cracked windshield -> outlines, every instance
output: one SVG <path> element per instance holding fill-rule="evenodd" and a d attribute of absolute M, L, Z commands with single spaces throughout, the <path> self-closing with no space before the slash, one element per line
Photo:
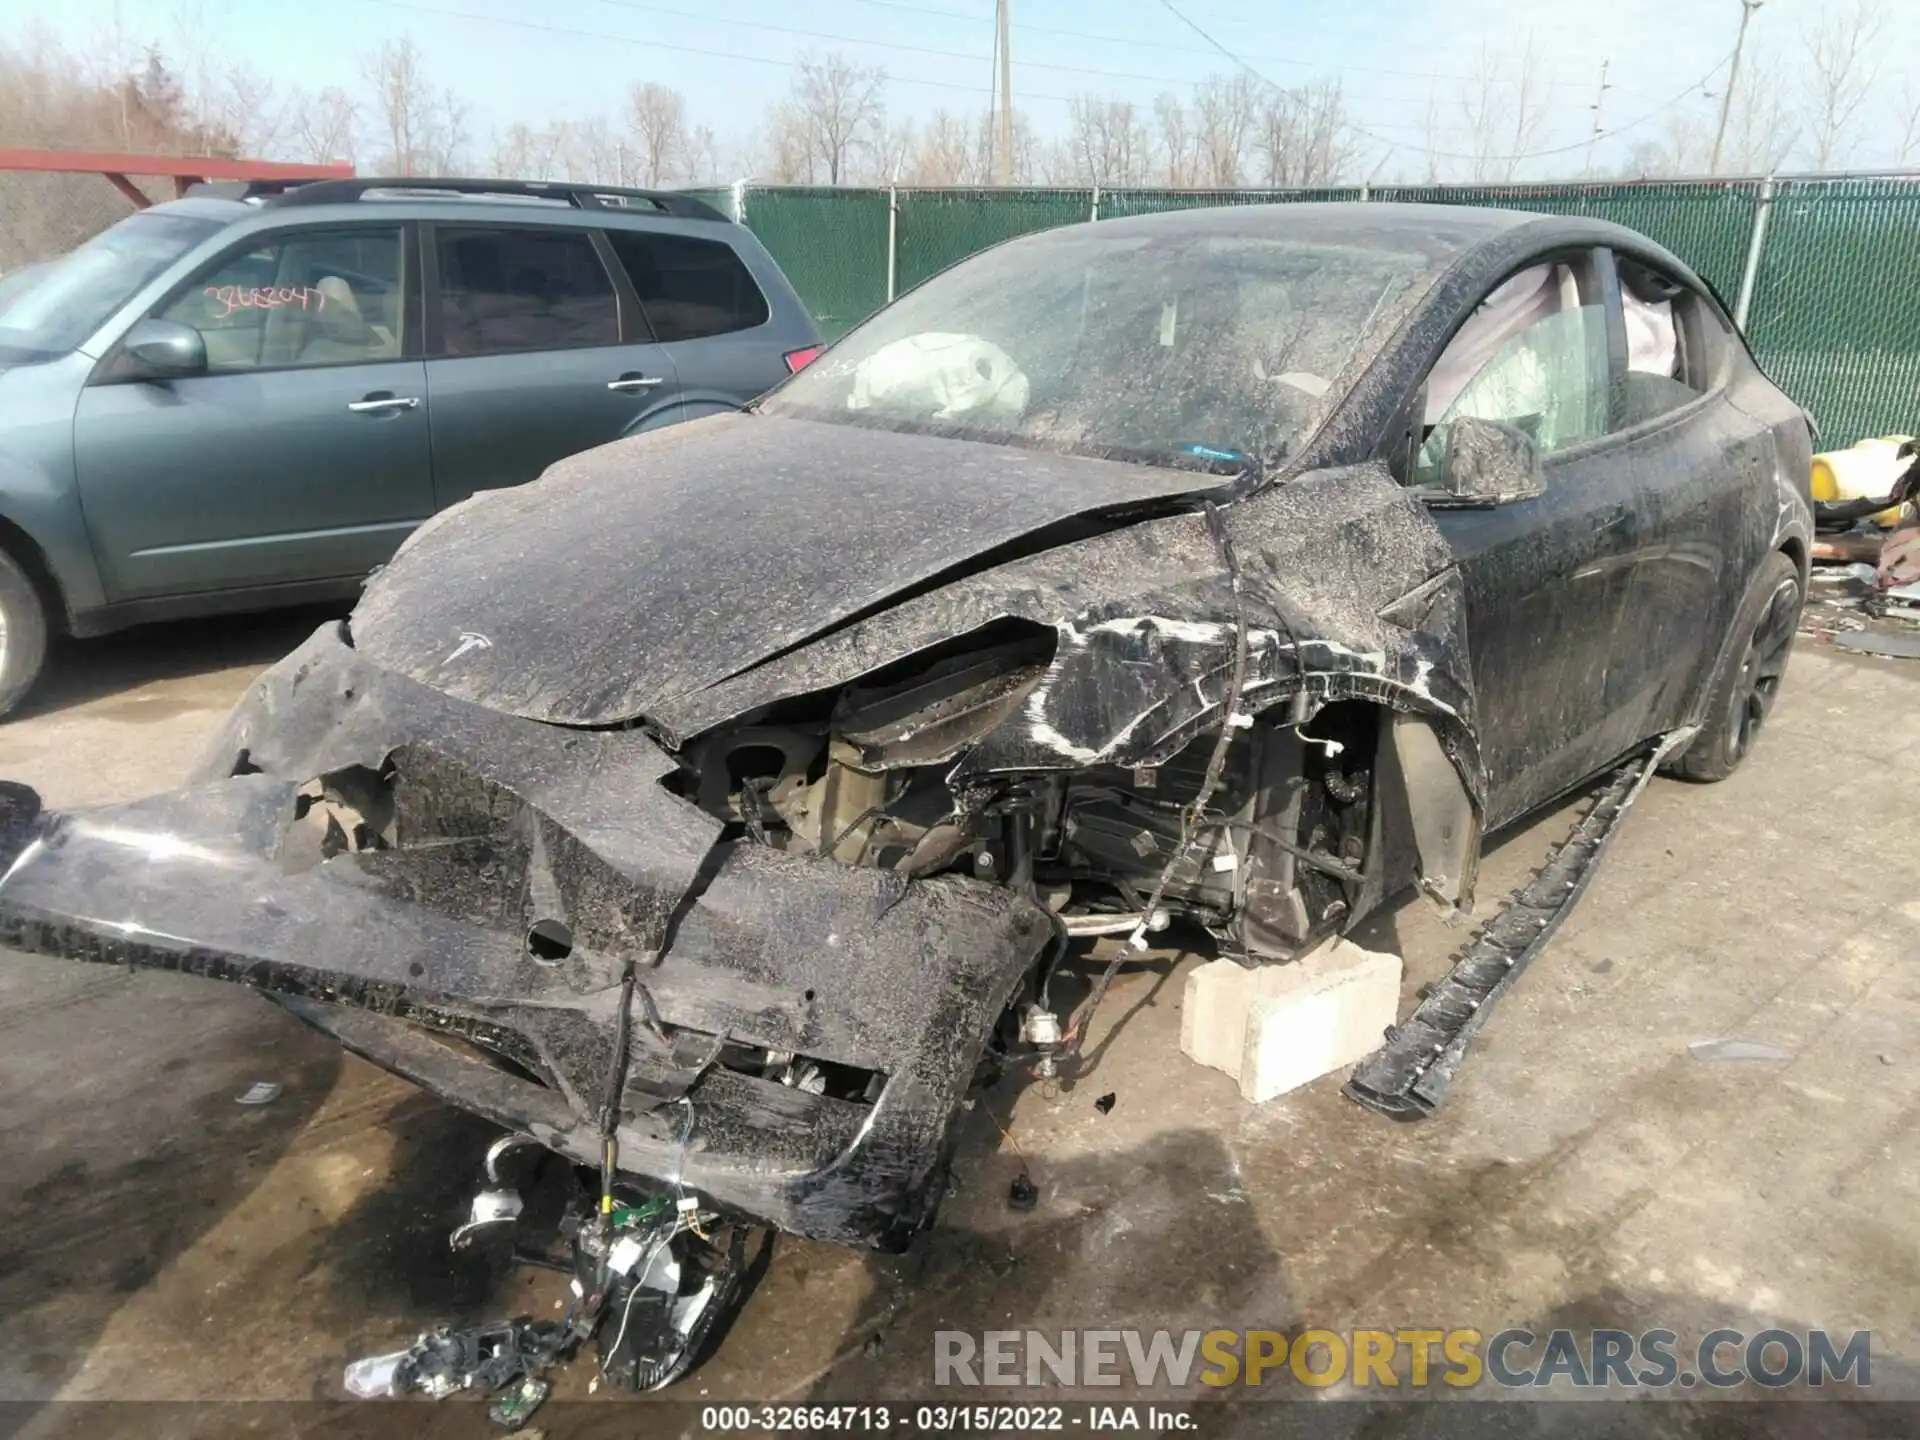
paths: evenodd
<path fill-rule="evenodd" d="M 1343 392 L 1336 384 L 1382 329 L 1398 319 L 1423 281 L 1420 257 L 1386 251 L 1245 237 L 1105 237 L 1097 230 L 994 250 L 932 280 L 862 327 L 764 403 L 765 412 L 1207 468 L 1273 464 L 1308 436 Z"/>

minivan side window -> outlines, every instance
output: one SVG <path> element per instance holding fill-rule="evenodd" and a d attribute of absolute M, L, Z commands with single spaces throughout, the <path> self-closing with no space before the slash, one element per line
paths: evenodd
<path fill-rule="evenodd" d="M 770 315 L 768 304 L 753 277 L 731 246 L 722 241 L 664 233 L 610 230 L 609 239 L 636 292 L 657 340 L 664 342 L 690 340 L 749 329 L 765 323 Z"/>
<path fill-rule="evenodd" d="M 587 231 L 558 228 L 500 229 L 435 227 L 435 249 L 438 266 L 440 347 L 447 355 L 462 356 L 613 345 L 619 342 L 618 308 L 614 288 Z"/>
<path fill-rule="evenodd" d="M 157 317 L 199 330 L 206 345 L 209 371 L 219 372 L 375 362 L 399 358 L 403 339 L 402 246 L 398 227 L 364 231 L 312 231 L 276 237 L 227 258 L 161 309 Z"/>

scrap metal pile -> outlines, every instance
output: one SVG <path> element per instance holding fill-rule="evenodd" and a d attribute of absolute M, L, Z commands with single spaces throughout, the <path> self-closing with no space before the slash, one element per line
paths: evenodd
<path fill-rule="evenodd" d="M 1898 437 L 1864 442 L 1852 450 L 1816 459 L 1815 492 L 1814 510 L 1817 529 L 1810 595 L 1800 628 L 1808 634 L 1854 652 L 1900 658 L 1920 658 L 1920 440 Z M 1850 459 L 1856 476 L 1851 483 L 1833 478 Z"/>

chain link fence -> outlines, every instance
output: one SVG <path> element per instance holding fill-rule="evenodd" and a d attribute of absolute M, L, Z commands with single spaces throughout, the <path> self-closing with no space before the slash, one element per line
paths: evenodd
<path fill-rule="evenodd" d="M 1685 260 L 1734 308 L 1766 373 L 1817 417 L 1826 447 L 1920 427 L 1920 175 L 1501 186 L 1394 186 L 1295 190 L 1033 189 L 877 189 L 737 186 L 698 193 L 751 228 L 775 256 L 826 336 L 835 338 L 898 294 L 989 245 L 1054 226 L 1208 206 L 1326 201 L 1467 204 L 1602 218 L 1645 233 Z M 131 205 L 98 174 L 32 174 L 0 170 L 0 276 L 61 253 L 128 213 Z M 167 181 L 136 180 L 156 201 L 167 197 Z"/>
<path fill-rule="evenodd" d="M 1772 192 L 1746 323 L 1750 341 L 1770 377 L 1811 410 L 1820 425 L 1822 446 L 1843 445 L 1868 434 L 1913 433 L 1920 427 L 1920 183 L 1911 180 L 1847 179 L 1778 182 Z"/>
<path fill-rule="evenodd" d="M 1878 176 L 1823 179 L 1641 182 L 1510 186 L 1399 186 L 1299 190 L 1007 189 L 808 189 L 745 187 L 713 197 L 752 227 L 786 271 L 828 338 L 835 338 L 888 300 L 968 255 L 1009 238 L 1058 225 L 1209 206 L 1327 201 L 1465 204 L 1600 218 L 1643 232 L 1685 260 L 1741 317 L 1755 354 L 1769 375 L 1817 417 L 1824 446 L 1843 446 L 1863 436 L 1912 431 L 1920 420 L 1920 176 Z"/>

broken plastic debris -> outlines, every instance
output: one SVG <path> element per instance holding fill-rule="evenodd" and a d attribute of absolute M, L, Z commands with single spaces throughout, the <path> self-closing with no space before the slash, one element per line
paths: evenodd
<path fill-rule="evenodd" d="M 489 1188 L 478 1191 L 473 1197 L 468 1221 L 454 1230 L 450 1237 L 450 1247 L 456 1251 L 465 1249 L 475 1235 L 497 1226 L 510 1225 L 517 1221 L 523 1210 L 523 1199 L 517 1191 L 503 1188 Z"/>
<path fill-rule="evenodd" d="M 1095 1109 L 1102 1115 L 1110 1113 L 1113 1109 L 1117 1101 L 1117 1092 L 1108 1092 L 1098 1098 L 1095 1102 Z"/>
<path fill-rule="evenodd" d="M 1008 1204 L 1011 1209 L 1022 1212 L 1034 1209 L 1038 1203 L 1039 1191 L 1024 1169 L 1012 1180 L 1008 1194 Z"/>
<path fill-rule="evenodd" d="M 518 1384 L 496 1395 L 488 1408 L 489 1419 L 508 1430 L 519 1430 L 551 1393 L 551 1382 L 528 1375 L 522 1377 Z"/>
<path fill-rule="evenodd" d="M 1231 852 L 1214 856 L 1211 862 L 1212 869 L 1218 872 L 1225 872 L 1232 871 L 1237 868 L 1237 856 Z"/>
<path fill-rule="evenodd" d="M 279 1083 L 258 1081 L 250 1085 L 236 1097 L 236 1103 L 249 1106 L 259 1106 L 269 1104 L 283 1093 L 283 1088 Z"/>
<path fill-rule="evenodd" d="M 347 1365 L 344 1376 L 345 1388 L 357 1398 L 366 1399 L 395 1397 L 402 1392 L 396 1381 L 400 1365 L 409 1358 L 411 1351 L 403 1350 L 364 1358 Z"/>
<path fill-rule="evenodd" d="M 1793 1058 L 1791 1052 L 1770 1044 L 1736 1039 L 1711 1039 L 1692 1042 L 1688 1047 L 1690 1055 L 1698 1061 L 1784 1061 Z"/>
<path fill-rule="evenodd" d="M 644 1252 L 646 1246 L 638 1237 L 624 1236 L 610 1248 L 606 1262 L 609 1270 L 621 1275 L 629 1274 Z"/>
<path fill-rule="evenodd" d="M 1920 636 L 1861 631 L 1837 636 L 1834 643 L 1841 648 L 1858 652 L 1902 659 L 1920 658 Z"/>

